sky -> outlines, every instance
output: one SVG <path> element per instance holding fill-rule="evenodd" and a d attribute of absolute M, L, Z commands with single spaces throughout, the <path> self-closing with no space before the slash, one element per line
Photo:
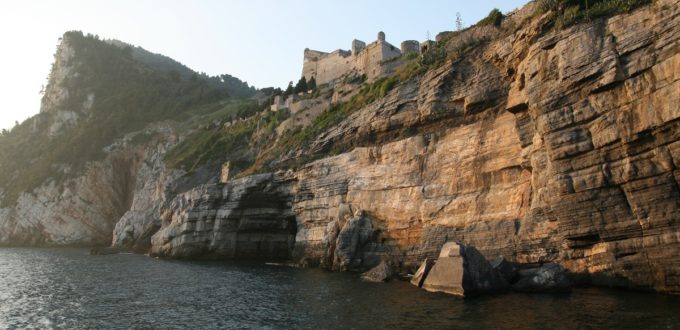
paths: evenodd
<path fill-rule="evenodd" d="M 464 25 L 471 25 L 487 15 L 491 9 L 497 8 L 505 13 L 523 5 L 528 0 L 486 0 L 482 1 L 438 0 L 344 0 L 340 1 L 320 0 L 251 0 L 245 1 L 189 0 L 0 0 L 0 39 L 3 45 L 0 51 L 0 129 L 9 128 L 40 111 L 40 88 L 46 84 L 59 37 L 66 31 L 78 30 L 108 39 L 117 39 L 170 57 L 197 71 L 213 75 L 229 73 L 259 88 L 272 86 L 284 88 L 289 81 L 297 80 L 301 75 L 303 50 L 307 48 L 324 51 L 349 48 L 354 38 L 369 42 L 375 41 L 378 31 L 385 31 L 387 41 L 398 47 L 403 40 L 425 40 L 429 35 L 432 40 L 440 31 L 455 30 L 456 13 L 460 12 Z"/>

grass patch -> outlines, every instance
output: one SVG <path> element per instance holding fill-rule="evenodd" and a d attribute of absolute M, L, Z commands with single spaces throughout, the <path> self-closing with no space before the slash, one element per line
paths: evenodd
<path fill-rule="evenodd" d="M 255 154 L 253 149 L 255 144 L 254 137 L 256 133 L 264 140 L 271 139 L 280 123 L 289 117 L 289 112 L 285 110 L 274 112 L 261 112 L 244 120 L 238 120 L 228 127 L 224 127 L 222 123 L 232 118 L 233 112 L 239 109 L 244 109 L 244 105 L 230 104 L 227 108 L 232 110 L 227 112 L 223 109 L 205 117 L 210 121 L 217 115 L 222 115 L 221 124 L 214 127 L 209 126 L 197 129 L 167 153 L 164 160 L 170 168 L 180 168 L 190 173 L 202 166 L 209 163 L 218 163 L 229 161 L 236 166 L 248 167 Z"/>
<path fill-rule="evenodd" d="M 393 76 L 380 79 L 370 84 L 366 85 L 348 101 L 334 104 L 314 119 L 311 124 L 305 127 L 298 127 L 283 134 L 276 144 L 260 157 L 255 163 L 249 172 L 250 173 L 262 170 L 274 170 L 270 165 L 283 158 L 292 151 L 308 148 L 317 137 L 331 128 L 339 124 L 352 113 L 385 96 L 401 82 L 420 72 L 420 64 L 412 63 L 400 70 Z M 301 157 L 287 159 L 284 163 L 277 163 L 278 168 L 286 166 L 297 167 L 311 161 L 344 151 L 340 146 L 332 146 L 327 150 L 318 150 L 314 154 L 310 149 Z"/>

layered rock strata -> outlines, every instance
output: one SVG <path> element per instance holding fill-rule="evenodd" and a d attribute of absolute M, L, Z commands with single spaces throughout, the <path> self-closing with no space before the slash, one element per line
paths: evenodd
<path fill-rule="evenodd" d="M 95 245 L 102 246 L 111 244 L 114 228 L 122 217 L 124 221 L 130 213 L 138 209 L 145 215 L 150 214 L 146 207 L 151 210 L 166 194 L 166 184 L 177 176 L 168 172 L 161 157 L 173 142 L 174 135 L 171 129 L 163 125 L 157 125 L 139 134 L 148 134 L 156 137 L 145 145 L 137 145 L 130 142 L 131 137 L 123 138 L 109 147 L 106 158 L 88 163 L 85 172 L 79 176 L 61 182 L 51 180 L 32 191 L 21 194 L 16 204 L 12 207 L 0 208 L 0 245 L 62 246 L 67 245 L 90 246 Z M 136 217 L 135 226 L 140 226 L 154 218 L 144 217 Z M 65 172 L 70 170 L 66 164 L 61 170 Z M 146 205 L 139 204 L 141 200 L 149 201 Z"/>
<path fill-rule="evenodd" d="M 596 283 L 652 288 L 661 291 L 678 292 L 680 285 L 679 165 L 680 69 L 680 7 L 677 1 L 658 1 L 634 12 L 544 35 L 540 18 L 502 40 L 490 43 L 481 55 L 481 61 L 462 60 L 429 73 L 416 84 L 408 82 L 383 99 L 362 110 L 317 140 L 316 146 L 371 141 L 378 146 L 356 148 L 351 152 L 307 165 L 297 172 L 299 193 L 294 206 L 298 221 L 296 256 L 327 258 L 329 228 L 342 204 L 363 210 L 381 230 L 375 242 L 388 247 L 388 254 L 414 269 L 426 257 L 435 257 L 439 247 L 449 239 L 476 246 L 487 257 L 503 256 L 520 263 L 560 262 L 571 272 L 589 274 Z M 388 142 L 408 130 L 415 136 Z"/>
<path fill-rule="evenodd" d="M 318 264 L 335 270 L 367 270 L 383 262 L 413 272 L 427 258 L 437 258 L 444 243 L 454 241 L 474 246 L 490 261 L 501 255 L 510 262 L 534 265 L 554 262 L 597 283 L 680 293 L 680 0 L 660 0 L 631 12 L 558 31 L 549 31 L 548 16 L 532 17 L 530 6 L 506 18 L 496 40 L 480 39 L 472 55 L 451 60 L 421 76 L 409 79 L 317 137 L 307 152 L 348 151 L 304 165 L 291 173 L 257 175 L 229 181 L 226 185 L 205 184 L 180 194 L 145 198 L 155 193 L 172 175 L 159 168 L 147 171 L 136 164 L 134 173 L 149 173 L 143 178 L 133 175 L 139 195 L 124 194 L 127 208 L 107 207 L 120 198 L 108 188 L 81 199 L 93 201 L 82 206 L 93 223 L 36 221 L 35 213 L 21 211 L 48 205 L 55 217 L 70 213 L 53 205 L 54 191 L 37 191 L 16 208 L 0 210 L 0 239 L 34 237 L 48 222 L 50 229 L 38 239 L 53 242 L 87 242 L 91 236 L 100 241 L 123 213 L 114 233 L 114 245 L 150 250 L 154 255 L 172 257 L 290 257 L 305 264 Z M 94 176 L 99 179 L 80 183 L 78 191 L 87 192 L 110 175 Z"/>
<path fill-rule="evenodd" d="M 604 284 L 644 287 L 669 292 L 680 291 L 680 243 L 678 169 L 680 161 L 678 126 L 680 114 L 680 33 L 678 1 L 659 1 L 628 14 L 545 34 L 543 18 L 521 21 L 524 27 L 483 47 L 477 58 L 458 59 L 402 85 L 323 134 L 312 144 L 312 150 L 320 151 L 341 145 L 355 148 L 351 152 L 309 163 L 297 171 L 289 184 L 297 229 L 293 257 L 307 264 L 320 264 L 333 269 L 368 269 L 386 260 L 399 267 L 415 270 L 425 258 L 436 258 L 443 243 L 454 240 L 475 246 L 489 259 L 502 255 L 511 261 L 527 264 L 559 262 L 571 272 L 585 274 Z M 197 252 L 216 243 L 209 239 Z"/>
<path fill-rule="evenodd" d="M 204 185 L 181 194 L 174 198 L 161 216 L 161 229 L 151 237 L 151 254 L 176 258 L 195 257 L 218 258 L 289 258 L 296 231 L 295 218 L 291 210 L 290 192 L 285 175 L 264 174 L 232 181 L 224 185 L 220 184 Z"/>

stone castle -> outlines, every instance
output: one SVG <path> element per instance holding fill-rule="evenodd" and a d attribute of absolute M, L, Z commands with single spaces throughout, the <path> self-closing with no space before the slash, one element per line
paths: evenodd
<path fill-rule="evenodd" d="M 324 84 L 329 83 L 353 71 L 360 75 L 365 75 L 369 81 L 373 80 L 389 72 L 393 67 L 385 64 L 389 61 L 397 58 L 404 54 L 415 52 L 420 52 L 420 43 L 415 40 L 408 40 L 401 43 L 401 48 L 399 49 L 386 41 L 384 32 L 379 32 L 377 40 L 369 44 L 357 39 L 353 40 L 351 50 L 345 50 L 339 49 L 329 53 L 307 49 L 304 50 L 303 75 L 308 82 L 313 76 L 318 84 Z"/>

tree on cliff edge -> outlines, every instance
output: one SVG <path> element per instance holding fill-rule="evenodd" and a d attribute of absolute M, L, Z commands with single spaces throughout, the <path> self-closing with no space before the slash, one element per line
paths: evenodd
<path fill-rule="evenodd" d="M 316 85 L 315 77 L 311 77 L 309 81 L 307 83 L 307 90 L 315 90 L 317 86 Z"/>
<path fill-rule="evenodd" d="M 289 95 L 293 94 L 294 89 L 293 87 L 293 83 L 294 82 L 290 81 L 285 91 L 284 92 L 283 96 L 286 97 Z"/>
<path fill-rule="evenodd" d="M 300 78 L 294 89 L 294 93 L 298 93 L 305 92 L 309 89 L 308 88 L 307 82 L 305 77 L 304 76 Z"/>

